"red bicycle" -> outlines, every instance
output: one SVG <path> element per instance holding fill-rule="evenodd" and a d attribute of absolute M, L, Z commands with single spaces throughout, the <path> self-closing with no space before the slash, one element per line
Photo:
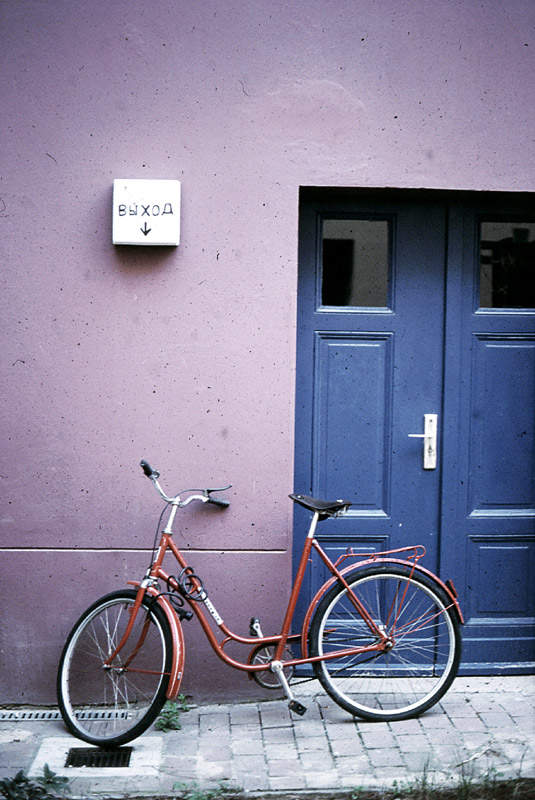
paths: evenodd
<path fill-rule="evenodd" d="M 289 496 L 313 514 L 280 634 L 263 636 L 258 619 L 252 618 L 248 637 L 233 633 L 220 616 L 198 575 L 194 573 L 172 537 L 176 513 L 195 501 L 227 507 L 229 502 L 213 495 L 226 489 L 191 490 L 167 497 L 159 483 L 159 473 L 144 460 L 140 464 L 171 512 L 158 542 L 159 524 L 150 566 L 141 582 L 127 581 L 135 588 L 116 591 L 99 599 L 80 617 L 69 635 L 60 660 L 57 682 L 59 707 L 69 731 L 83 740 L 106 748 L 121 745 L 142 734 L 156 718 L 166 700 L 174 700 L 179 692 L 184 668 L 185 648 L 181 622 L 196 617 L 216 654 L 229 666 L 244 671 L 267 688 L 282 687 L 292 711 L 302 716 L 307 709 L 294 697 L 290 684 L 294 667 L 311 664 L 316 678 L 336 703 L 353 715 L 370 720 L 395 721 L 417 716 L 435 704 L 447 691 L 457 673 L 461 656 L 460 626 L 463 620 L 452 581 L 443 582 L 420 564 L 426 549 L 419 545 L 370 554 L 349 552 L 333 563 L 314 538 L 318 522 L 345 513 L 352 503 L 340 499 L 332 502 L 295 494 Z M 333 576 L 318 590 L 309 607 L 299 632 L 291 632 L 296 603 L 313 548 Z M 232 641 L 248 647 L 248 657 L 241 662 L 230 657 L 224 648 Z M 169 552 L 179 565 L 175 576 L 161 566 Z"/>

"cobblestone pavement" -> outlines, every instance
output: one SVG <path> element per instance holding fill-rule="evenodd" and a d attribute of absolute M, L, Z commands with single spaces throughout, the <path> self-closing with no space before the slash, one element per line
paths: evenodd
<path fill-rule="evenodd" d="M 463 777 L 474 781 L 489 776 L 506 778 L 519 776 L 535 778 L 534 676 L 495 678 L 458 678 L 441 703 L 419 718 L 395 723 L 369 723 L 350 717 L 312 684 L 297 687 L 296 696 L 308 706 L 306 716 L 299 718 L 289 713 L 284 701 L 198 706 L 181 715 L 182 730 L 163 733 L 152 728 L 136 741 L 129 768 L 64 768 L 69 748 L 87 746 L 68 735 L 60 720 L 0 722 L 0 777 L 12 776 L 21 768 L 31 775 L 41 774 L 45 762 L 58 774 L 69 776 L 73 795 L 163 795 L 177 790 L 178 785 L 196 783 L 200 789 L 216 788 L 222 780 L 248 792 L 316 791 L 392 787 L 393 782 L 412 782 L 426 772 L 428 779 L 437 783 L 456 783 Z"/>

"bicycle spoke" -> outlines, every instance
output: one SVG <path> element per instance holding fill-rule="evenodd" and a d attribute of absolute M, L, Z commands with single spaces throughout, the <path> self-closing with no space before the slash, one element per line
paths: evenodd
<path fill-rule="evenodd" d="M 458 666 L 460 640 L 449 607 L 425 580 L 417 580 L 399 568 L 378 570 L 371 568 L 357 574 L 350 583 L 351 589 L 384 637 L 381 650 L 371 653 L 357 650 L 379 642 L 368 630 L 344 588 L 334 586 L 319 604 L 311 628 L 311 650 L 314 655 L 341 653 L 338 657 L 315 663 L 314 670 L 327 692 L 342 706 L 353 713 L 370 718 L 387 719 L 411 716 L 430 706 L 446 691 Z"/>
<path fill-rule="evenodd" d="M 130 620 L 129 608 L 133 607 L 136 592 L 126 590 L 104 598 L 84 615 L 71 634 L 62 658 L 58 680 L 58 690 L 62 714 L 75 734 L 93 743 L 125 743 L 150 724 L 163 704 L 171 667 L 172 649 L 171 636 L 163 613 L 158 610 L 151 612 L 146 608 L 140 609 L 129 638 L 110 666 L 105 663 L 121 641 Z"/>

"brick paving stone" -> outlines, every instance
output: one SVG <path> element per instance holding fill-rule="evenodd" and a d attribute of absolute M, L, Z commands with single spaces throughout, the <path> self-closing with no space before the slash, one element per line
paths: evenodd
<path fill-rule="evenodd" d="M 177 782 L 191 782 L 197 779 L 197 767 L 196 758 L 192 757 L 170 756 L 165 760 L 165 773 L 173 778 Z"/>
<path fill-rule="evenodd" d="M 433 745 L 448 745 L 455 744 L 462 740 L 462 736 L 460 730 L 450 726 L 450 728 L 444 729 L 432 729 L 426 731 L 426 736 Z"/>
<path fill-rule="evenodd" d="M 374 768 L 381 767 L 399 766 L 399 767 L 403 766 L 403 760 L 401 754 L 397 749 L 390 748 L 376 749 L 367 751 L 371 763 Z"/>
<path fill-rule="evenodd" d="M 338 788 L 339 784 L 338 774 L 335 769 L 330 771 L 308 771 L 305 775 L 305 782 L 308 789 L 333 789 Z"/>
<path fill-rule="evenodd" d="M 320 706 L 322 718 L 327 721 L 330 722 L 342 723 L 353 722 L 353 717 L 333 702 L 332 704 Z"/>
<path fill-rule="evenodd" d="M 259 756 L 240 756 L 234 758 L 232 762 L 232 778 L 236 785 L 252 790 L 256 788 L 263 789 L 267 788 L 269 784 L 268 780 L 267 765 L 265 759 Z M 252 782 L 257 784 L 253 788 Z M 252 780 L 256 777 L 256 781 Z"/>
<path fill-rule="evenodd" d="M 214 717 L 220 715 L 229 717 L 228 716 L 230 713 L 230 706 L 225 703 L 214 703 L 204 706 L 197 706 L 197 711 L 201 717 L 207 714 Z"/>
<path fill-rule="evenodd" d="M 473 716 L 460 717 L 454 718 L 453 721 L 456 728 L 461 731 L 471 732 L 474 731 L 483 731 L 486 727 L 479 717 L 472 715 Z"/>
<path fill-rule="evenodd" d="M 268 762 L 276 760 L 288 760 L 293 759 L 294 763 L 298 756 L 296 744 L 287 742 L 282 744 L 264 744 L 264 754 Z"/>
<path fill-rule="evenodd" d="M 237 787 L 245 792 L 258 792 L 265 791 L 270 789 L 270 781 L 267 774 L 257 774 L 253 773 L 243 774 L 240 773 L 236 774 L 233 773 L 233 779 Z"/>
<path fill-rule="evenodd" d="M 419 719 L 407 719 L 388 723 L 390 730 L 396 737 L 401 735 L 422 732 L 423 728 L 423 720 L 421 723 Z"/>
<path fill-rule="evenodd" d="M 520 730 L 532 735 L 532 737 L 535 733 L 535 722 L 533 716 L 526 717 L 526 716 L 516 716 L 513 718 L 515 724 Z"/>
<path fill-rule="evenodd" d="M 263 755 L 264 746 L 261 738 L 255 739 L 251 738 L 237 739 L 233 738 L 231 745 L 232 751 L 234 755 Z"/>
<path fill-rule="evenodd" d="M 433 715 L 426 715 L 424 720 L 422 718 L 422 726 L 424 730 L 431 729 L 439 729 L 448 727 L 452 724 L 450 719 L 445 712 L 441 714 Z"/>
<path fill-rule="evenodd" d="M 182 730 L 178 731 L 170 731 L 164 735 L 164 750 L 171 755 L 186 756 L 190 756 L 196 754 L 199 746 L 199 742 L 197 732 L 192 733 L 191 731 L 186 732 Z"/>
<path fill-rule="evenodd" d="M 303 752 L 321 751 L 328 747 L 328 743 L 325 734 L 321 736 L 314 736 L 306 738 L 296 738 L 296 742 L 297 748 L 300 753 Z"/>
<path fill-rule="evenodd" d="M 365 746 L 360 740 L 351 738 L 353 739 L 345 739 L 335 740 L 331 742 L 331 748 L 335 757 L 342 756 L 357 756 L 363 754 L 367 748 Z"/>
<path fill-rule="evenodd" d="M 367 730 L 361 733 L 362 740 L 366 748 L 373 749 L 389 747 L 394 747 L 399 736 L 394 736 L 385 723 L 381 723 L 377 730 Z"/>
<path fill-rule="evenodd" d="M 439 767 L 448 771 L 451 773 L 457 763 L 458 765 L 462 760 L 471 756 L 472 751 L 464 751 L 462 745 L 457 744 L 453 745 L 432 745 L 430 764 L 436 768 Z"/>
<path fill-rule="evenodd" d="M 497 697 L 493 695 L 480 695 L 476 694 L 470 698 L 470 705 L 476 712 L 497 712 L 504 711 Z"/>
<path fill-rule="evenodd" d="M 493 712 L 479 712 L 479 717 L 486 727 L 493 728 L 500 730 L 512 728 L 514 724 L 511 716 L 507 713 L 503 711 Z"/>
<path fill-rule="evenodd" d="M 522 699 L 520 698 L 501 697 L 497 698 L 503 709 L 513 717 L 517 717 L 531 716 L 532 721 L 534 719 L 533 702 L 534 695 L 529 698 L 527 697 Z"/>
<path fill-rule="evenodd" d="M 230 745 L 206 745 L 203 743 L 200 749 L 201 755 L 204 760 L 210 762 L 223 762 L 230 761 L 232 754 Z"/>
<path fill-rule="evenodd" d="M 230 761 L 212 761 L 201 759 L 197 763 L 197 774 L 201 776 L 205 779 L 216 781 L 227 779 L 230 780 L 233 776 L 233 768 Z"/>
<path fill-rule="evenodd" d="M 233 726 L 231 726 L 231 734 L 233 739 L 262 739 L 262 727 L 260 722 L 253 724 L 244 724 Z"/>
<path fill-rule="evenodd" d="M 305 719 L 301 721 L 293 727 L 296 738 L 306 738 L 316 736 L 325 736 L 325 724 L 320 720 Z"/>
<path fill-rule="evenodd" d="M 248 704 L 244 705 L 236 705 L 231 708 L 230 715 L 231 725 L 245 725 L 260 724 L 259 710 L 257 705 L 251 705 Z"/>
<path fill-rule="evenodd" d="M 336 739 L 349 737 L 354 738 L 358 736 L 359 728 L 351 721 L 344 721 L 344 722 L 335 724 L 333 723 L 326 723 L 325 729 L 329 739 Z"/>
<path fill-rule="evenodd" d="M 230 746 L 231 736 L 231 732 L 226 730 L 218 731 L 211 730 L 205 733 L 201 732 L 199 739 L 201 746 L 211 748 L 221 746 Z"/>
<path fill-rule="evenodd" d="M 296 757 L 292 759 L 278 759 L 268 760 L 268 773 L 270 777 L 275 777 L 292 776 L 299 772 L 299 768 Z"/>
<path fill-rule="evenodd" d="M 342 756 L 335 759 L 337 770 L 341 775 L 354 775 L 363 774 L 370 771 L 371 769 L 370 761 L 365 753 L 355 756 Z"/>
<path fill-rule="evenodd" d="M 199 718 L 200 731 L 203 736 L 210 731 L 216 731 L 218 732 L 230 730 L 230 715 L 221 713 L 216 714 L 211 713 L 201 714 Z"/>
<path fill-rule="evenodd" d="M 409 734 L 397 737 L 397 745 L 403 754 L 408 753 L 420 752 L 421 753 L 428 754 L 431 746 L 427 738 L 424 733 L 419 733 L 415 734 Z"/>
<path fill-rule="evenodd" d="M 444 701 L 443 706 L 449 717 L 453 718 L 473 715 L 475 712 L 470 702 L 465 699 L 454 698 L 449 701 Z"/>
<path fill-rule="evenodd" d="M 423 772 L 437 762 L 433 760 L 433 754 L 436 758 L 436 754 L 429 750 L 424 750 L 420 751 L 404 752 L 403 756 L 407 770 L 411 773 L 422 776 Z"/>
<path fill-rule="evenodd" d="M 295 774 L 291 776 L 270 776 L 269 781 L 269 788 L 273 791 L 281 792 L 284 791 L 297 791 L 306 788 L 306 785 L 304 777 L 300 775 Z"/>
<path fill-rule="evenodd" d="M 300 756 L 300 762 L 306 772 L 317 770 L 323 772 L 332 770 L 334 766 L 333 758 L 330 752 L 327 750 L 322 751 L 303 753 Z"/>
<path fill-rule="evenodd" d="M 466 751 L 471 752 L 484 749 L 490 747 L 492 744 L 492 738 L 487 730 L 476 732 L 470 731 L 462 734 L 457 741 L 462 743 L 463 746 Z"/>
<path fill-rule="evenodd" d="M 293 729 L 283 727 L 281 728 L 263 728 L 263 734 L 264 742 L 277 744 L 283 742 L 294 742 L 294 738 Z"/>
<path fill-rule="evenodd" d="M 261 722 L 263 727 L 292 727 L 293 723 L 288 709 L 282 703 L 280 706 L 273 708 L 268 707 L 264 708 L 260 707 Z"/>

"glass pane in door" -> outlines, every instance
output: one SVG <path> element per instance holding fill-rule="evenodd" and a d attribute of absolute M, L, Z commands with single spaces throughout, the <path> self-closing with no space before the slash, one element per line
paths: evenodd
<path fill-rule="evenodd" d="M 535 222 L 505 221 L 481 221 L 480 226 L 480 288 L 479 307 L 484 308 L 535 308 Z"/>
<path fill-rule="evenodd" d="M 351 219 L 325 219 L 323 223 L 321 285 L 321 305 L 326 306 L 335 306 L 377 308 L 384 308 L 388 306 L 390 262 L 390 224 L 389 220 Z"/>

